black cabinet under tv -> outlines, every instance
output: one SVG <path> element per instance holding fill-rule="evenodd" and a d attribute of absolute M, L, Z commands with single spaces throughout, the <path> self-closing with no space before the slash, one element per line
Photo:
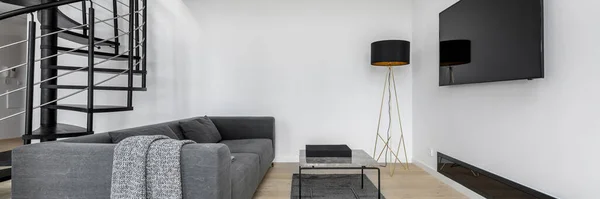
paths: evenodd
<path fill-rule="evenodd" d="M 530 188 L 507 179 L 476 167 L 451 157 L 442 153 L 438 153 L 438 163 L 437 168 L 438 172 L 486 198 L 513 199 L 555 199 L 555 198 Z"/>

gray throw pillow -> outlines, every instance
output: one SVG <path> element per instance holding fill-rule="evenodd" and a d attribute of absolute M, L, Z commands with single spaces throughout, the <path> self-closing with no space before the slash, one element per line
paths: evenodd
<path fill-rule="evenodd" d="M 167 126 L 148 126 L 144 127 L 140 127 L 131 129 L 117 131 L 113 132 L 109 132 L 109 136 L 111 137 L 113 143 L 118 143 L 125 139 L 129 137 L 135 136 L 156 135 L 164 135 L 170 138 L 174 139 L 178 139 L 177 135 L 173 132 L 171 128 Z"/>
<path fill-rule="evenodd" d="M 192 120 L 179 123 L 185 137 L 186 138 L 194 141 L 198 143 L 217 143 L 222 140 L 222 138 L 218 130 L 212 121 L 208 117 L 204 117 L 197 120 Z"/>

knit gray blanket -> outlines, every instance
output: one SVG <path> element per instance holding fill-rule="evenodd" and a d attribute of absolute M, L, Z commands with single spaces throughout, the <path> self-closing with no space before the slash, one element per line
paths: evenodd
<path fill-rule="evenodd" d="M 137 136 L 128 138 L 118 143 L 114 151 L 111 187 L 111 199 L 182 199 L 182 189 L 180 163 L 180 157 L 182 145 L 195 142 L 191 141 L 183 141 L 171 139 L 166 136 L 159 135 L 157 136 Z"/>

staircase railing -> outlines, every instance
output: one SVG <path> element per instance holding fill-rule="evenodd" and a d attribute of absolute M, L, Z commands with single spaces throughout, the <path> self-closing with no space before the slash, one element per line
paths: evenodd
<path fill-rule="evenodd" d="M 142 88 L 146 88 L 146 79 L 147 9 L 147 0 L 129 0 L 129 5 L 117 0 L 113 0 L 113 6 L 112 10 L 93 1 L 89 1 L 89 7 L 86 12 L 86 0 L 61 0 L 15 10 L 0 14 L 0 21 L 6 19 L 27 14 L 28 32 L 27 39 L 0 46 L 0 50 L 23 44 L 27 44 L 27 62 L 0 70 L 1 73 L 23 67 L 27 68 L 25 86 L 0 94 L 0 97 L 5 97 L 13 93 L 25 90 L 26 95 L 25 110 L 0 118 L 0 122 L 18 116 L 25 114 L 25 137 L 33 132 L 33 111 L 47 106 L 87 91 L 87 109 L 94 109 L 94 88 L 127 73 L 127 107 L 132 108 L 133 90 L 133 70 L 139 71 L 141 65 L 142 77 Z M 37 23 L 33 15 L 35 12 L 67 5 L 73 7 L 75 3 L 82 3 L 82 25 L 63 29 L 38 36 L 36 35 Z M 34 87 L 77 72 L 84 72 L 86 69 L 88 73 L 87 80 L 87 86 L 72 93 L 41 104 L 37 106 L 34 105 Z M 49 59 L 73 53 L 86 48 L 88 52 L 86 67 L 80 67 L 71 71 L 38 81 L 35 80 L 36 63 Z M 82 28 L 83 35 L 88 36 L 88 43 L 73 49 L 36 59 L 36 40 L 40 40 L 46 37 L 53 36 L 71 30 Z M 116 59 L 128 54 L 128 68 L 114 75 L 100 81 L 95 81 L 94 70 L 96 66 Z M 113 40 L 119 45 L 120 38 L 128 36 L 128 49 L 122 52 L 119 51 L 119 46 L 115 46 L 114 56 L 96 62 L 97 57 L 95 47 L 105 42 Z M 98 41 L 96 37 L 96 25 L 100 23 L 107 24 L 113 28 L 115 36 Z M 95 7 L 99 7 L 112 12 L 113 17 L 106 19 L 96 19 Z M 87 111 L 87 130 L 93 133 L 93 111 Z M 129 10 L 127 14 L 119 15 L 117 11 L 117 3 L 127 6 Z M 127 31 L 119 29 L 119 20 L 127 21 L 129 25 Z M 24 142 L 29 145 L 30 140 Z M 110 20 L 114 24 L 108 24 Z"/>

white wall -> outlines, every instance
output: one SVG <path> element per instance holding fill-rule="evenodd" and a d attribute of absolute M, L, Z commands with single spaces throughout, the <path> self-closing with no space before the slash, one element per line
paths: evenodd
<path fill-rule="evenodd" d="M 4 46 L 12 43 L 26 39 L 25 30 L 26 30 L 25 21 L 19 18 L 13 18 L 0 22 L 0 46 Z M 25 44 L 19 44 L 8 48 L 0 49 L 0 67 L 12 67 L 24 63 L 26 59 L 26 48 Z M 6 96 L 0 97 L 0 119 L 13 114 L 14 114 L 23 110 L 24 91 L 19 91 Z M 0 139 L 13 138 L 20 137 L 23 132 L 24 120 L 24 116 L 18 116 L 0 122 Z M 4 77 L 0 76 L 0 94 L 3 94 L 9 90 L 14 90 L 23 87 L 22 83 L 24 82 L 26 74 L 25 73 L 26 69 L 21 67 L 16 70 L 17 74 L 16 78 L 10 78 L 6 83 Z M 9 108 L 7 100 L 10 100 L 11 107 Z M 4 5 L 0 3 L 0 10 L 2 10 Z"/>
<path fill-rule="evenodd" d="M 185 1 L 149 0 L 149 63 L 148 92 L 136 92 L 134 101 L 135 111 L 124 113 L 97 114 L 95 128 L 99 132 L 201 115 L 257 116 L 274 116 L 276 120 L 276 161 L 297 161 L 298 150 L 306 144 L 341 143 L 371 151 L 375 140 L 375 133 L 385 69 L 370 67 L 370 43 L 377 40 L 390 39 L 411 40 L 412 4 L 410 0 L 380 0 L 374 1 L 352 0 L 322 1 L 313 0 L 303 1 L 287 0 L 283 1 L 203 0 Z M 412 104 L 411 67 L 397 68 L 396 74 L 408 145 L 408 149 L 412 149 Z M 123 104 L 126 97 L 122 94 L 97 94 L 97 103 Z M 85 125 L 83 114 L 62 112 L 59 113 L 60 122 Z M 81 103 L 85 99 L 84 95 L 67 101 Z"/>
<path fill-rule="evenodd" d="M 277 161 L 297 161 L 298 150 L 306 144 L 345 143 L 351 147 L 372 150 L 385 69 L 370 67 L 370 42 L 384 39 L 411 39 L 411 2 L 390 0 L 369 1 L 355 0 L 319 1 L 315 0 L 301 1 L 271 1 L 267 0 L 251 1 L 236 0 L 222 1 L 185 1 L 192 12 L 202 33 L 198 36 L 205 50 L 199 64 L 192 67 L 191 79 L 198 74 L 204 74 L 191 85 L 207 84 L 211 87 L 205 92 L 195 92 L 195 99 L 207 99 L 210 106 L 194 108 L 195 113 L 218 115 L 271 115 L 277 118 Z M 410 67 L 397 70 L 406 123 L 410 124 L 411 94 Z M 410 140 L 411 125 L 406 128 Z"/>
<path fill-rule="evenodd" d="M 597 198 L 597 186 L 600 182 L 600 171 L 596 167 L 600 162 L 596 157 L 600 147 L 597 143 L 600 139 L 600 121 L 598 115 L 600 111 L 599 69 L 597 58 L 600 54 L 600 28 L 597 24 L 600 14 L 596 9 L 600 5 L 600 1 L 578 0 L 567 1 L 559 0 L 545 0 L 545 58 L 546 78 L 532 81 L 516 81 L 443 87 L 438 87 L 438 13 L 452 4 L 457 0 L 414 0 L 413 65 L 413 84 L 414 160 L 435 168 L 435 158 L 428 155 L 431 148 L 559 198 Z"/>

